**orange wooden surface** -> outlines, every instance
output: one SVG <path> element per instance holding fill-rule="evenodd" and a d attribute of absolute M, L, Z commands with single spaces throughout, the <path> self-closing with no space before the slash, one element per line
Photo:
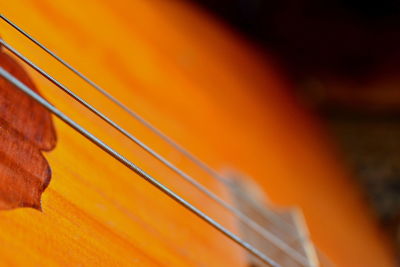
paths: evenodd
<path fill-rule="evenodd" d="M 16 0 L 0 2 L 0 11 L 21 26 L 155 125 L 218 170 L 231 167 L 250 175 L 263 187 L 273 203 L 281 205 L 298 205 L 303 209 L 313 240 L 338 266 L 393 266 L 392 254 L 357 190 L 333 155 L 333 151 L 319 127 L 296 103 L 274 65 L 266 63 L 246 43 L 201 11 L 181 1 L 149 0 L 80 1 L 76 0 Z M 155 265 L 184 266 L 245 266 L 243 251 L 222 235 L 154 189 L 55 118 L 58 146 L 46 156 L 53 170 L 52 181 L 43 195 L 43 213 L 30 209 L 19 209 L 0 213 L 0 264 L 7 266 L 51 266 L 59 264 L 77 266 L 141 266 Z M 232 216 L 157 162 L 36 74 L 30 71 L 41 93 L 60 109 L 153 175 L 233 231 L 237 230 Z M 95 106 L 222 197 L 228 197 L 224 188 L 142 126 L 35 47 L 2 22 L 0 32 L 3 38 Z"/>

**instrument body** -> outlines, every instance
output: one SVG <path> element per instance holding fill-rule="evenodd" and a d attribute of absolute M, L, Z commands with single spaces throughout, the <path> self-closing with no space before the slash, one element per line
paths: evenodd
<path fill-rule="evenodd" d="M 254 52 L 251 46 L 201 11 L 182 1 L 126 1 L 29 0 L 0 3 L 2 12 L 121 100 L 215 169 L 233 168 L 252 177 L 275 204 L 282 206 L 299 206 L 303 210 L 313 242 L 339 266 L 393 266 L 392 254 L 363 200 L 359 191 L 335 156 L 335 152 L 318 122 L 299 106 L 290 91 L 290 85 L 267 56 Z M 247 257 L 242 249 L 124 167 L 62 122 L 54 118 L 58 146 L 44 154 L 52 170 L 52 179 L 42 198 L 42 212 L 32 209 L 23 208 L 0 212 L 0 257 L 4 265 L 50 265 L 149 266 L 153 265 L 186 266 L 196 265 L 217 266 L 247 266 Z M 146 171 L 173 189 L 227 228 L 238 231 L 237 219 L 180 178 L 30 69 L 26 68 L 39 90 L 50 102 Z M 208 175 L 147 129 L 2 22 L 0 29 L 2 37 L 75 92 L 228 202 L 232 202 L 228 189 Z"/>

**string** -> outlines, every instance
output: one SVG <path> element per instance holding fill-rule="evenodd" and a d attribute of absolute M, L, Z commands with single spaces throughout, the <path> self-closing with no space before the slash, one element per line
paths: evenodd
<path fill-rule="evenodd" d="M 84 75 L 49 49 L 42 44 L 14 23 L 0 13 L 0 18 L 3 20 L 23 35 L 71 71 L 79 77 L 113 102 L 157 135 L 167 143 L 173 147 L 196 165 L 202 169 L 212 177 L 217 180 L 225 184 L 227 184 L 228 181 L 219 175 L 219 173 L 214 170 L 202 161 L 176 142 L 169 137 L 160 130 L 154 126 L 149 122 L 133 111 L 97 84 Z M 284 227 L 294 232 L 295 228 L 274 214 L 269 214 L 270 219 L 271 215 L 275 224 L 280 227 Z M 318 254 L 326 256 L 317 248 Z M 262 213 L 264 217 L 266 213 Z"/>
<path fill-rule="evenodd" d="M 0 39 L 0 43 L 8 50 L 27 64 L 55 85 L 89 110 L 139 146 L 159 161 L 203 193 L 223 207 L 238 217 L 242 222 L 255 231 L 267 240 L 273 243 L 277 247 L 286 253 L 303 266 L 309 266 L 306 258 L 288 245 L 265 228 L 261 226 L 237 209 L 227 203 L 190 176 L 185 173 L 138 139 L 95 108 L 77 95 L 61 83 L 44 71 L 2 39 Z"/>
<path fill-rule="evenodd" d="M 3 15 L 0 13 L 0 18 L 11 26 L 16 30 L 59 62 L 91 86 L 125 111 L 161 138 L 166 142 L 177 150 L 184 155 L 196 165 L 202 169 L 211 176 L 223 183 L 226 183 L 225 179 L 222 177 L 214 170 L 205 163 L 191 153 L 169 137 L 138 114 L 132 110 L 108 92 L 79 71 L 57 55 L 42 44 L 25 31 Z"/>
<path fill-rule="evenodd" d="M 70 126 L 79 133 L 132 171 L 148 182 L 175 201 L 199 217 L 220 232 L 242 247 L 268 265 L 275 267 L 281 266 L 267 256 L 225 228 L 220 224 L 184 199 L 137 166 L 85 129 L 63 113 L 16 78 L 1 67 L 0 68 L 0 75 L 12 84 L 48 110 L 61 120 Z"/>
<path fill-rule="evenodd" d="M 132 110 L 108 92 L 64 60 L 55 53 L 46 47 L 32 36 L 25 31 L 20 27 L 4 16 L 5 15 L 0 14 L 0 18 L 11 26 L 48 54 L 91 86 L 129 114 L 138 121 L 182 154 L 196 165 L 215 179 L 221 182 L 226 185 L 228 185 L 228 181 L 204 162 L 202 161 L 183 147 L 169 137 L 138 114 Z M 277 225 L 282 226 L 282 224 L 287 225 L 282 219 L 281 222 L 276 222 Z"/>

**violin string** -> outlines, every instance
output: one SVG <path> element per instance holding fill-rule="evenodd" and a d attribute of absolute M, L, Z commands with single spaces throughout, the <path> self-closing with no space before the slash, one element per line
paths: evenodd
<path fill-rule="evenodd" d="M 226 185 L 227 185 L 228 181 L 223 177 L 220 174 L 176 142 L 138 114 L 132 110 L 108 92 L 86 76 L 45 46 L 24 30 L 9 19 L 4 16 L 5 15 L 0 14 L 0 18 L 24 36 L 48 54 L 80 78 L 118 106 L 133 117 L 142 124 L 182 154 L 196 165 L 202 169 L 212 177 Z M 274 220 L 278 226 L 282 226 L 282 223 L 275 220 L 273 214 L 271 214 L 272 220 Z"/>
<path fill-rule="evenodd" d="M 162 192 L 194 214 L 239 245 L 268 265 L 275 267 L 279 267 L 280 265 L 245 241 L 241 239 L 213 219 L 197 208 L 173 191 L 161 183 L 146 172 L 117 152 L 112 148 L 67 116 L 46 100 L 1 67 L 0 68 L 0 76 L 1 76 L 30 97 L 48 110 L 61 120 L 67 124 L 98 147 L 118 161 Z"/>
<path fill-rule="evenodd" d="M 5 16 L 0 13 L 0 18 L 15 29 L 48 54 L 87 83 L 109 99 L 115 104 L 121 108 L 158 136 L 173 147 L 184 155 L 196 165 L 202 169 L 212 177 L 216 179 L 225 184 L 229 183 L 227 180 L 205 163 L 195 156 L 172 139 L 135 112 L 121 102 L 97 84 L 61 58 L 55 53 L 46 47 L 32 36 Z"/>
<path fill-rule="evenodd" d="M 228 186 L 228 181 L 223 177 L 216 171 L 207 164 L 191 153 L 157 128 L 138 114 L 124 104 L 93 81 L 79 71 L 52 51 L 45 46 L 24 30 L 9 19 L 4 16 L 5 15 L 0 14 L 0 18 L 24 36 L 72 72 L 96 90 L 102 94 L 107 98 L 126 112 L 171 146 L 178 151 L 197 166 L 208 174 L 215 179 L 224 184 Z M 282 226 L 282 222 L 277 222 L 279 221 L 273 219 L 278 226 Z M 283 222 L 284 226 L 288 223 Z M 273 217 L 273 214 L 270 216 Z"/>
<path fill-rule="evenodd" d="M 138 121 L 157 135 L 167 143 L 173 147 L 208 174 L 223 183 L 226 183 L 225 179 L 209 166 L 176 142 L 138 114 L 124 104 L 108 92 L 68 63 L 38 41 L 20 27 L 7 18 L 2 14 L 0 14 L 0 18 L 44 51 L 87 83 L 111 101 L 133 117 Z"/>
<path fill-rule="evenodd" d="M 48 54 L 91 86 L 110 100 L 158 136 L 174 148 L 213 178 L 226 185 L 227 185 L 228 181 L 204 162 L 180 145 L 149 122 L 128 107 L 93 81 L 79 71 L 45 46 L 9 19 L 4 16 L 5 15 L 0 14 L 0 18 Z M 268 216 L 277 226 L 286 228 L 286 230 L 295 231 L 295 227 L 287 223 L 278 216 L 276 216 L 267 210 L 264 210 L 268 213 L 262 213 L 263 216 Z M 323 252 L 316 246 L 317 253 L 322 255 L 333 265 Z"/>
<path fill-rule="evenodd" d="M 83 80 L 120 107 L 153 132 L 185 156 L 196 165 L 202 169 L 212 177 L 226 185 L 228 181 L 222 177 L 214 170 L 205 163 L 185 149 L 150 123 L 129 108 L 109 93 L 69 64 L 34 38 L 20 27 L 4 16 L 0 14 L 1 19 L 7 23 L 27 38 L 47 53 Z M 195 180 L 185 174 L 179 169 L 176 168 L 172 170 L 182 176 L 187 176 L 186 180 L 195 186 L 205 188 Z M 249 218 L 247 218 L 248 224 L 253 224 L 253 228 L 259 228 L 257 232 L 264 231 L 264 227 L 257 225 Z M 298 253 L 283 242 L 282 241 L 283 247 L 288 247 L 288 248 L 298 254 L 298 258 L 303 257 Z M 218 203 L 232 211 L 232 207 L 226 207 L 227 203 Z M 211 192 L 203 192 L 218 202 L 220 202 L 210 195 Z M 285 227 L 276 220 L 273 221 L 280 227 Z M 293 231 L 295 228 L 288 225 L 289 230 Z M 245 221 L 247 219 L 242 216 L 235 214 L 240 217 Z M 171 168 L 170 163 L 165 164 Z M 265 232 L 263 236 L 267 235 L 269 234 Z M 271 214 L 273 220 L 274 214 Z M 238 211 L 233 213 L 241 212 L 237 210 Z M 269 214 L 263 214 L 264 216 Z M 279 237 L 277 242 L 279 242 Z"/>
<path fill-rule="evenodd" d="M 80 97 L 35 64 L 2 39 L 0 39 L 0 43 L 5 48 L 32 68 L 56 86 L 108 124 L 121 133 L 148 153 L 175 173 L 181 177 L 214 201 L 233 214 L 241 221 L 260 235 L 291 257 L 300 264 L 304 266 L 308 266 L 307 258 L 302 255 L 284 242 L 278 237 L 251 219 L 242 212 L 234 207 L 230 205 L 193 178 L 174 165 L 127 131 Z"/>

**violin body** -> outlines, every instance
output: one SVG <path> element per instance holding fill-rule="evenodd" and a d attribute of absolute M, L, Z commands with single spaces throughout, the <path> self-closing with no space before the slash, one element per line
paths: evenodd
<path fill-rule="evenodd" d="M 269 202 L 281 207 L 297 206 L 301 208 L 313 243 L 338 266 L 394 266 L 393 254 L 356 185 L 336 157 L 336 153 L 319 122 L 298 104 L 291 92 L 291 86 L 272 59 L 255 51 L 250 45 L 201 10 L 183 1 L 129 1 L 27 0 L 0 2 L 1 12 L 19 25 L 148 121 L 219 172 L 232 169 L 251 177 L 268 196 Z M 60 120 L 53 117 L 56 145 L 51 150 L 41 151 L 51 169 L 51 178 L 41 197 L 41 209 L 24 207 L 0 210 L 0 266 L 161 266 L 248 266 L 247 256 L 243 249 L 133 173 Z M 233 232 L 239 231 L 236 218 L 109 126 L 23 63 L 15 59 L 27 73 L 40 93 L 55 106 L 127 158 Z M 3 22 L 0 26 L 1 37 L 88 102 L 229 203 L 233 203 L 229 190 L 109 100 L 81 80 Z"/>

